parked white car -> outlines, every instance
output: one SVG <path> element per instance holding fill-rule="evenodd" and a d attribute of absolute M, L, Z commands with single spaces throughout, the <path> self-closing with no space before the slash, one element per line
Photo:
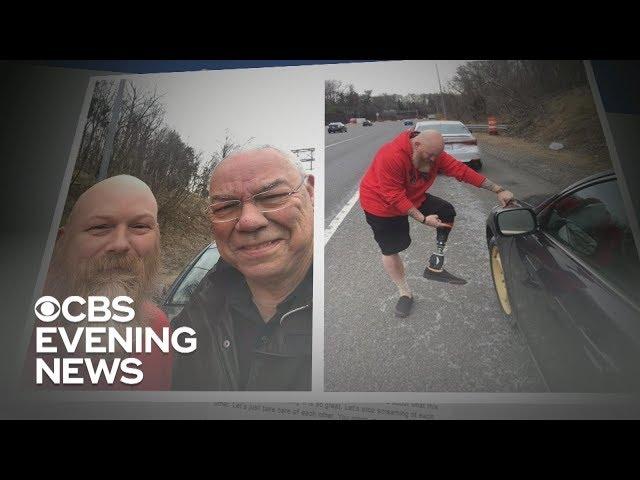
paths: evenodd
<path fill-rule="evenodd" d="M 480 149 L 477 144 L 477 140 L 461 121 L 420 121 L 414 126 L 413 130 L 417 131 L 432 130 L 438 130 L 443 136 L 445 144 L 445 151 L 458 160 L 466 164 L 475 170 L 480 170 L 482 166 Z"/>

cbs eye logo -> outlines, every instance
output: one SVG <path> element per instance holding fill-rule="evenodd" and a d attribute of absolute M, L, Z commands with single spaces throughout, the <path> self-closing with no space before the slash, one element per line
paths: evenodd
<path fill-rule="evenodd" d="M 42 296 L 36 303 L 34 307 L 34 311 L 36 315 L 41 321 L 46 322 L 51 322 L 55 320 L 59 315 L 61 311 L 61 307 L 59 303 L 56 298 L 49 296 Z"/>

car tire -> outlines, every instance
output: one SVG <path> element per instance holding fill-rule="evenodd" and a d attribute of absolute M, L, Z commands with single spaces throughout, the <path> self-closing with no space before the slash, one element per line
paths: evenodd
<path fill-rule="evenodd" d="M 488 241 L 489 259 L 491 275 L 499 305 L 503 314 L 511 327 L 516 328 L 517 324 L 515 318 L 515 313 L 509 292 L 507 280 L 502 265 L 502 261 L 495 237 L 493 237 Z"/>

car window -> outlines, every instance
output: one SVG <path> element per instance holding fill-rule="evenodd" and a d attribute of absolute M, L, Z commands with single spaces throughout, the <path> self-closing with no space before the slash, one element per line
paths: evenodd
<path fill-rule="evenodd" d="M 442 135 L 470 135 L 470 131 L 462 124 L 437 124 L 427 125 L 429 124 L 417 125 L 417 128 L 420 131 L 430 129 L 439 131 Z"/>
<path fill-rule="evenodd" d="M 561 198 L 550 206 L 544 215 L 542 230 L 563 244 L 577 256 L 586 262 L 605 278 L 636 301 L 640 301 L 640 261 L 616 181 L 608 181 L 581 189 Z"/>
<path fill-rule="evenodd" d="M 176 305 L 185 305 L 195 290 L 209 270 L 216 264 L 220 256 L 217 248 L 208 248 L 202 255 L 193 267 L 183 279 L 170 300 L 169 304 Z"/>

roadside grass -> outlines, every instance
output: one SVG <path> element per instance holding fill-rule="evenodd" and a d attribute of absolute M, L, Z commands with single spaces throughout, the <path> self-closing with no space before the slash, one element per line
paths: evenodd
<path fill-rule="evenodd" d="M 503 117 L 499 120 L 512 126 L 506 133 L 509 137 L 516 137 L 538 145 L 548 150 L 548 145 L 552 142 L 560 142 L 565 146 L 561 153 L 572 152 L 573 156 L 585 155 L 597 164 L 610 165 L 610 158 L 600 121 L 597 114 L 591 91 L 588 87 L 580 87 L 552 96 L 545 97 L 531 117 L 524 119 Z"/>
<path fill-rule="evenodd" d="M 209 222 L 204 212 L 207 204 L 206 199 L 194 194 L 189 194 L 185 200 L 178 206 L 170 211 L 159 213 L 159 218 L 161 237 L 162 263 L 163 264 L 160 276 L 161 287 L 168 287 L 187 264 L 207 245 L 213 241 Z"/>
<path fill-rule="evenodd" d="M 517 152 L 518 156 L 526 155 L 540 159 L 563 168 L 570 167 L 582 170 L 604 170 L 612 168 L 608 155 L 605 157 L 596 155 L 582 151 L 565 149 L 555 151 L 548 148 L 548 144 L 539 142 L 532 141 L 526 138 L 510 136 L 502 133 L 496 136 L 488 134 L 484 132 L 474 132 L 474 136 L 478 139 L 479 143 L 502 148 L 512 152 Z"/>

